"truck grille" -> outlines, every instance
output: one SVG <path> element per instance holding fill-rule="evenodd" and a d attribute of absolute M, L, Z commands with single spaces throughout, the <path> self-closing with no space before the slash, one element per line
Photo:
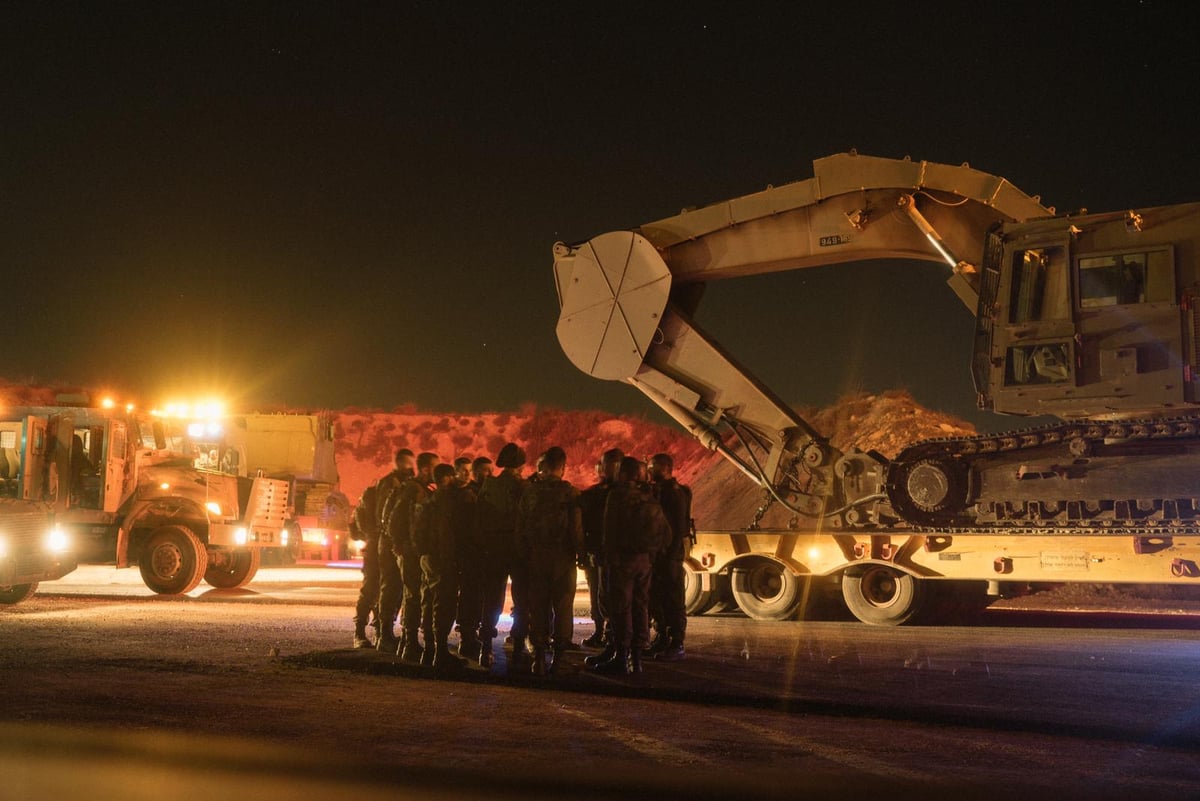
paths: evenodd
<path fill-rule="evenodd" d="M 0 534 L 6 539 L 9 558 L 13 560 L 17 575 L 40 572 L 44 559 L 41 539 L 45 534 L 47 518 L 44 512 L 22 512 L 0 504 Z"/>

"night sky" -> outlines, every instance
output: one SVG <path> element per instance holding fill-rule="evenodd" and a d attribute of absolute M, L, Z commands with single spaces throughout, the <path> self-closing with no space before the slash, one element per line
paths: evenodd
<path fill-rule="evenodd" d="M 588 378 L 571 366 L 556 344 L 551 245 L 651 221 L 697 206 L 811 176 L 811 160 L 854 148 L 864 154 L 962 163 L 1002 176 L 1061 210 L 1101 211 L 1200 199 L 1200 168 L 1192 126 L 1200 117 L 1200 5 L 1123 1 L 1107 3 L 886 3 L 663 5 L 487 3 L 371 4 L 7 3 L 0 13 L 0 241 L 5 339 L 0 376 L 109 387 L 150 404 L 172 393 L 225 393 L 238 405 L 417 407 L 465 412 L 514 408 L 523 403 L 650 413 L 650 403 L 629 387 Z M 972 318 L 947 287 L 936 264 L 874 263 L 714 284 L 701 307 L 699 321 L 789 402 L 826 404 L 846 390 L 907 387 L 923 402 L 978 422 L 968 368 Z"/>

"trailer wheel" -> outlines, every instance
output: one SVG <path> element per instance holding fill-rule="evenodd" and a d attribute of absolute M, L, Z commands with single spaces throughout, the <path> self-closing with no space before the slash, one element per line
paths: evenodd
<path fill-rule="evenodd" d="M 684 603 L 686 615 L 699 615 L 704 613 L 712 606 L 714 599 L 714 593 L 712 588 L 706 590 L 703 586 L 701 573 L 685 562 L 683 566 L 684 570 Z"/>
<path fill-rule="evenodd" d="M 207 567 L 204 574 L 204 580 L 213 587 L 224 589 L 232 589 L 241 587 L 250 582 L 258 571 L 261 564 L 261 550 L 256 548 L 231 550 L 213 550 L 208 552 Z"/>
<path fill-rule="evenodd" d="M 144 583 L 157 594 L 184 594 L 195 588 L 204 576 L 207 565 L 207 553 L 204 545 L 192 530 L 182 525 L 165 525 L 154 530 L 147 541 L 139 557 L 139 567 Z"/>
<path fill-rule="evenodd" d="M 842 579 L 842 594 L 847 607 L 858 620 L 872 625 L 896 626 L 908 622 L 920 611 L 925 594 L 923 584 L 911 575 L 883 565 L 869 565 L 861 573 L 844 575 Z"/>
<path fill-rule="evenodd" d="M 734 599 L 745 614 L 756 620 L 784 620 L 793 617 L 802 601 L 805 581 L 779 562 L 764 558 L 757 558 L 732 569 L 731 591 Z"/>
<path fill-rule="evenodd" d="M 37 590 L 39 585 L 36 581 L 32 583 L 13 585 L 6 588 L 0 588 L 0 605 L 14 605 L 27 600 L 33 596 Z"/>

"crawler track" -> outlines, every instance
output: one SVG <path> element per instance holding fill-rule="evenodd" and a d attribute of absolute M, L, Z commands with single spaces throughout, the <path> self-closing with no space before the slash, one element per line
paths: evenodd
<path fill-rule="evenodd" d="M 888 466 L 887 491 L 892 508 L 904 521 L 921 530 L 942 533 L 1048 533 L 1158 537 L 1200 533 L 1200 417 L 1182 416 L 1141 420 L 1070 422 L 1008 433 L 926 441 L 906 449 Z"/>

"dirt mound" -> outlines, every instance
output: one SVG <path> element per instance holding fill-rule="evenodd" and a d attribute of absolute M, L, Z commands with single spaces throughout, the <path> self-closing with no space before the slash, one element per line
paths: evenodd
<path fill-rule="evenodd" d="M 970 435 L 976 432 L 969 423 L 943 413 L 924 408 L 905 390 L 895 390 L 879 394 L 862 393 L 845 396 L 836 403 L 823 409 L 799 409 L 800 414 L 817 430 L 826 434 L 833 445 L 843 452 L 856 448 L 863 451 L 876 451 L 890 459 L 910 443 L 926 439 Z M 744 528 L 752 521 L 755 513 L 764 500 L 763 492 L 727 460 L 723 459 L 697 479 L 693 486 L 695 500 L 694 517 L 700 529 Z M 763 528 L 787 528 L 793 515 L 789 510 L 774 503 L 760 523 Z"/>
<path fill-rule="evenodd" d="M 89 394 L 87 390 L 76 386 L 56 385 L 44 385 L 31 381 L 25 382 L 17 380 L 0 379 L 0 406 L 50 406 L 55 405 L 59 395 L 80 395 Z"/>
<path fill-rule="evenodd" d="M 368 484 L 390 470 L 393 453 L 400 448 L 437 453 L 444 461 L 463 456 L 485 455 L 494 460 L 502 445 L 513 440 L 527 452 L 526 474 L 533 469 L 537 456 L 555 444 L 565 449 L 568 460 L 566 478 L 581 489 L 595 482 L 594 467 L 602 452 L 615 447 L 641 459 L 659 452 L 672 453 L 680 479 L 689 484 L 716 462 L 716 457 L 679 429 L 634 417 L 615 418 L 609 413 L 594 411 L 566 411 L 527 405 L 518 411 L 469 415 L 417 412 L 405 408 L 392 412 L 348 412 L 336 415 L 336 455 L 342 490 L 355 501 Z"/>

